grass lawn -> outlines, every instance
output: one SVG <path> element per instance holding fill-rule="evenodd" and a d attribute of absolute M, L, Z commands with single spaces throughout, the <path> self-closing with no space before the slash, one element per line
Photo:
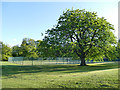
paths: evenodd
<path fill-rule="evenodd" d="M 105 63 L 87 64 L 90 66 L 78 66 L 77 64 L 63 65 L 47 65 L 29 66 L 23 66 L 7 62 L 2 62 L 2 88 L 118 88 L 118 64 L 117 62 Z"/>

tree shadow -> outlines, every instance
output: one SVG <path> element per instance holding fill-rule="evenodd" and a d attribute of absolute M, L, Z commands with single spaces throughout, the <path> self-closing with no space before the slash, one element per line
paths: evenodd
<path fill-rule="evenodd" d="M 90 65 L 86 66 L 70 65 L 43 65 L 29 66 L 25 65 L 27 66 L 17 65 L 2 65 L 2 75 L 4 76 L 8 76 L 16 74 L 29 73 L 50 73 L 54 72 L 59 73 L 71 73 L 86 72 L 95 71 L 102 70 L 113 69 L 118 68 L 118 64 L 116 63 L 117 64 L 113 63 L 114 64 L 110 63 L 112 64 L 102 64 Z"/>

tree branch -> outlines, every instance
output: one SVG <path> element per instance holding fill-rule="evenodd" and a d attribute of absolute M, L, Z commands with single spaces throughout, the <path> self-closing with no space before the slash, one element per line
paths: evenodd
<path fill-rule="evenodd" d="M 92 44 L 89 44 L 90 46 L 85 52 L 86 56 L 88 53 L 88 52 L 92 47 L 92 46 L 96 46 Z M 97 30 L 96 29 L 92 37 L 91 42 L 92 42 L 95 36 Z M 86 46 L 88 46 L 87 44 Z M 90 42 L 90 41 L 89 40 L 89 42 Z"/>

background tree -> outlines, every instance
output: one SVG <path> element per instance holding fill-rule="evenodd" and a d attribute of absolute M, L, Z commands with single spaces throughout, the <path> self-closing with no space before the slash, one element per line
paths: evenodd
<path fill-rule="evenodd" d="M 0 62 L 2 59 L 2 45 L 0 41 Z"/>
<path fill-rule="evenodd" d="M 38 58 L 36 47 L 36 44 L 34 40 L 29 38 L 24 38 L 21 45 L 22 55 L 24 57 L 34 58 Z"/>
<path fill-rule="evenodd" d="M 38 52 L 41 52 L 41 57 L 54 57 L 52 58 L 61 57 L 67 57 L 71 55 L 67 53 L 70 52 L 70 49 L 66 48 L 68 47 L 67 43 L 66 45 L 61 45 L 63 46 L 59 45 L 51 44 L 47 43 L 44 39 L 40 45 L 39 47 L 38 45 Z"/>
<path fill-rule="evenodd" d="M 43 52 L 43 47 L 46 47 L 43 45 L 43 41 L 42 40 L 38 40 L 34 42 L 36 42 L 36 46 L 37 50 L 36 48 L 37 52 L 37 53 L 39 57 L 43 57 L 43 53 L 42 50 Z"/>
<path fill-rule="evenodd" d="M 116 47 L 118 55 L 117 56 L 118 59 L 120 59 L 120 39 L 117 44 L 117 47 Z"/>
<path fill-rule="evenodd" d="M 12 48 L 11 50 L 10 46 L 7 45 L 2 42 L 0 42 L 1 45 L 2 43 L 2 59 L 3 61 L 7 61 L 9 56 L 10 58 L 12 55 Z"/>
<path fill-rule="evenodd" d="M 23 52 L 22 53 L 21 46 L 20 48 L 17 44 L 16 46 L 13 46 L 12 49 L 12 55 L 13 57 L 17 57 L 22 56 Z"/>
<path fill-rule="evenodd" d="M 86 65 L 85 60 L 92 59 L 96 60 L 100 60 L 104 58 L 106 56 L 107 52 L 109 47 L 113 46 L 116 44 L 116 40 L 114 35 L 112 31 L 114 29 L 113 25 L 106 21 L 107 20 L 103 18 L 105 17 L 101 17 L 101 18 L 97 16 L 97 13 L 93 12 L 85 11 L 84 9 L 82 10 L 76 9 L 78 10 L 69 10 L 69 9 L 65 12 L 63 12 L 63 15 L 60 15 L 57 25 L 50 30 L 46 30 L 48 31 L 45 33 L 49 34 L 43 39 L 50 45 L 55 45 L 56 47 L 60 45 L 69 44 L 69 49 L 73 50 L 72 51 L 68 53 L 75 53 L 81 60 L 81 66 L 85 66 Z M 109 58 L 112 58 L 110 55 Z"/>
<path fill-rule="evenodd" d="M 55 57 L 55 50 L 54 45 L 50 45 L 48 44 L 44 41 L 40 42 L 40 43 L 38 47 L 38 49 L 37 49 L 40 54 L 40 57 L 45 57 L 43 58 L 50 57 Z"/>

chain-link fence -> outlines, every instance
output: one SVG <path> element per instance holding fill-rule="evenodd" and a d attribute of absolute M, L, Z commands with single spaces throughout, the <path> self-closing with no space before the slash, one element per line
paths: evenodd
<path fill-rule="evenodd" d="M 79 64 L 80 62 L 80 60 L 74 60 L 70 57 L 63 57 L 51 58 L 53 57 L 45 58 L 46 57 L 42 58 L 35 58 L 21 57 L 9 57 L 8 62 L 14 63 L 22 65 L 37 65 L 50 64 Z"/>
<path fill-rule="evenodd" d="M 57 58 L 49 57 L 40 58 L 42 57 L 38 58 L 34 58 L 24 57 L 9 57 L 8 59 L 8 63 L 9 62 L 22 65 L 40 65 L 49 64 L 47 65 L 54 64 L 79 64 L 82 62 L 80 60 L 76 60 L 71 57 L 55 57 Z M 95 63 L 99 61 L 95 61 L 91 60 L 92 61 L 86 61 L 87 65 L 89 63 Z"/>

